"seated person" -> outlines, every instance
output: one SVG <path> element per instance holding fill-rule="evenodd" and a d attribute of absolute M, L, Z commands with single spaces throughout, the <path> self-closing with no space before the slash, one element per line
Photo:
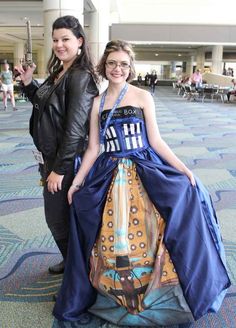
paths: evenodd
<path fill-rule="evenodd" d="M 191 78 L 192 86 L 194 86 L 197 90 L 197 88 L 201 88 L 202 86 L 202 75 L 199 69 L 198 69 L 192 74 Z"/>
<path fill-rule="evenodd" d="M 191 85 L 191 78 L 189 76 L 185 76 L 182 80 L 182 83 L 187 85 Z"/>
<path fill-rule="evenodd" d="M 228 91 L 227 95 L 228 103 L 230 100 L 230 96 L 232 95 L 236 95 L 236 83 L 234 79 L 231 80 L 231 81 L 233 85 L 231 89 L 230 87 L 229 93 Z"/>

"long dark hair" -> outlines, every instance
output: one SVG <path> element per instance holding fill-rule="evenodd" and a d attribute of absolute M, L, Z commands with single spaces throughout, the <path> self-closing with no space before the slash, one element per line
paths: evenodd
<path fill-rule="evenodd" d="M 76 38 L 82 37 L 83 41 L 81 48 L 81 53 L 77 56 L 72 65 L 70 69 L 81 68 L 89 71 L 97 82 L 97 77 L 95 73 L 88 46 L 88 42 L 84 32 L 83 28 L 76 17 L 70 15 L 66 15 L 58 18 L 55 20 L 52 26 L 52 32 L 57 29 L 61 29 L 63 28 L 68 29 L 74 34 Z M 53 79 L 62 69 L 61 61 L 55 55 L 53 51 L 47 65 L 47 70 Z"/>

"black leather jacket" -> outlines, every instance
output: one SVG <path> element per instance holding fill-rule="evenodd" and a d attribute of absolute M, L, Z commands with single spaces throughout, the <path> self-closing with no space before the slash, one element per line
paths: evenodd
<path fill-rule="evenodd" d="M 49 78 L 40 86 L 33 80 L 30 84 L 24 87 L 24 92 L 33 105 L 33 110 L 30 122 L 30 133 L 38 150 L 42 152 L 45 160 L 53 164 L 51 169 L 58 174 L 63 175 L 70 169 L 76 155 L 81 155 L 85 150 L 89 124 L 89 116 L 92 106 L 94 97 L 98 94 L 98 90 L 91 74 L 83 69 L 78 70 L 68 70 L 61 79 L 54 84 Z"/>

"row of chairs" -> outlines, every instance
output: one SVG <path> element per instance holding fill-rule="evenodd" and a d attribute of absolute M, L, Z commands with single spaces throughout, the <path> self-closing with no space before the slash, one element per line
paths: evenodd
<path fill-rule="evenodd" d="M 177 93 L 190 101 L 194 100 L 203 101 L 204 103 L 205 99 L 209 99 L 213 102 L 214 99 L 219 100 L 219 99 L 223 102 L 227 101 L 227 98 L 228 88 L 219 87 L 215 86 L 204 86 L 201 88 L 196 88 L 191 86 L 187 84 L 179 83 L 173 83 L 173 89 L 177 89 Z"/>

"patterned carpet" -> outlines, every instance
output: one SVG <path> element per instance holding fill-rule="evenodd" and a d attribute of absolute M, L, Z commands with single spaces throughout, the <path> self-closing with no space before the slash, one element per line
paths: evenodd
<path fill-rule="evenodd" d="M 59 261 L 60 256 L 44 220 L 42 190 L 39 184 L 39 176 L 32 152 L 33 147 L 31 138 L 28 133 L 28 121 L 31 111 L 31 105 L 25 102 L 17 103 L 18 111 L 12 112 L 9 107 L 8 112 L 0 111 L 0 257 L 0 328 L 67 328 L 86 327 L 75 323 L 61 323 L 54 319 L 51 314 L 53 305 L 52 298 L 60 285 L 61 277 L 48 275 L 47 270 L 48 266 Z M 236 328 L 236 314 L 236 141 L 236 103 L 224 104 L 216 101 L 190 102 L 179 96 L 169 87 L 158 87 L 155 98 L 159 126 L 163 137 L 179 157 L 202 179 L 212 196 L 219 220 L 226 251 L 229 273 L 233 284 L 226 297 L 219 313 L 206 316 L 194 324 L 194 328 Z M 116 326 L 105 323 L 94 317 L 88 328 L 100 327 L 107 328 Z"/>

